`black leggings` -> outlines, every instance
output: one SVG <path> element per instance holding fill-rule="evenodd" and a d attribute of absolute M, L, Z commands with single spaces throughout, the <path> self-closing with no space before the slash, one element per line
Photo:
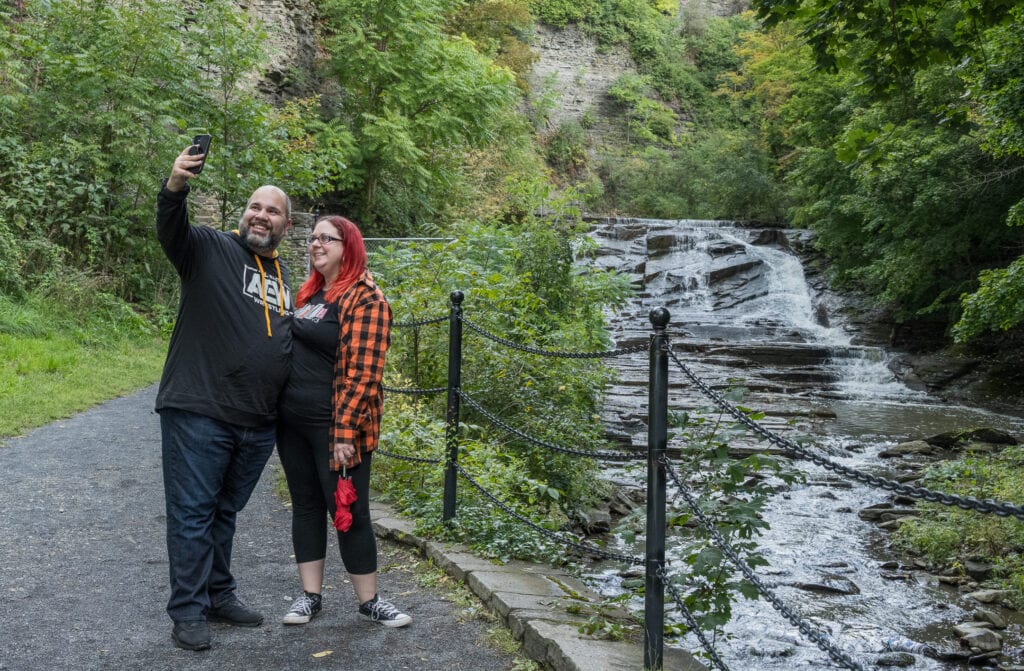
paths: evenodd
<path fill-rule="evenodd" d="M 325 559 L 327 543 L 327 515 L 333 516 L 336 510 L 334 494 L 339 476 L 338 472 L 329 470 L 330 449 L 330 424 L 304 420 L 282 409 L 279 413 L 277 427 L 277 448 L 287 481 L 292 503 L 292 537 L 296 563 L 302 563 Z M 369 501 L 370 470 L 372 453 L 362 454 L 362 463 L 348 470 L 358 498 L 350 507 L 353 519 L 351 528 L 344 532 L 338 531 L 338 542 L 343 563 L 349 574 L 360 575 L 374 573 L 377 569 L 377 547 L 370 516 Z"/>

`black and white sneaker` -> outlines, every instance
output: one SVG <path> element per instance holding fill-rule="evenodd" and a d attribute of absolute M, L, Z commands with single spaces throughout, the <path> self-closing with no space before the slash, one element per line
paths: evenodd
<path fill-rule="evenodd" d="M 298 597 L 293 603 L 290 609 L 282 619 L 283 624 L 303 624 L 307 623 L 321 611 L 322 605 L 322 598 L 320 594 L 304 592 L 302 596 Z"/>
<path fill-rule="evenodd" d="M 401 612 L 393 605 L 389 602 L 381 599 L 376 594 L 373 599 L 363 604 L 359 608 L 359 612 L 373 621 L 378 622 L 387 627 L 401 627 L 411 623 L 411 617 Z"/>

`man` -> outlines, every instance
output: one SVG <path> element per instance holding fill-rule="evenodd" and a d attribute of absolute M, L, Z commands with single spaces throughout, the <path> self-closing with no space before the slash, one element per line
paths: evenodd
<path fill-rule="evenodd" d="M 171 595 L 166 609 L 174 623 L 172 638 L 177 646 L 191 651 L 210 648 L 209 621 L 257 628 L 264 617 L 237 598 L 230 563 L 236 516 L 247 502 L 275 445 L 275 411 L 277 396 L 287 376 L 291 345 L 290 297 L 286 271 L 275 250 L 291 225 L 290 200 L 280 188 L 263 185 L 251 195 L 237 230 L 229 233 L 190 224 L 187 211 L 188 185 L 205 158 L 186 149 L 176 158 L 157 200 L 157 237 L 181 280 L 180 304 L 156 401 L 161 423 L 162 453 Z"/>

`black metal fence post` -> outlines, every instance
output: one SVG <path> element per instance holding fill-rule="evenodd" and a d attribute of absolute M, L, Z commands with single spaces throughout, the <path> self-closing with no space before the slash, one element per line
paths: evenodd
<path fill-rule="evenodd" d="M 657 308 L 649 314 L 655 333 L 651 336 L 649 382 L 648 453 L 647 514 L 645 569 L 644 670 L 649 671 L 660 671 L 663 667 L 664 587 L 662 575 L 665 558 L 666 488 L 666 473 L 663 460 L 667 447 L 668 399 L 668 342 L 666 331 L 670 316 L 666 308 Z"/>
<path fill-rule="evenodd" d="M 443 503 L 443 521 L 448 521 L 456 515 L 456 495 L 458 452 L 458 432 L 460 416 L 460 399 L 458 394 L 461 383 L 462 339 L 462 302 L 465 296 L 459 291 L 455 291 L 450 294 L 449 339 L 448 392 L 446 419 L 446 439 L 447 455 Z"/>

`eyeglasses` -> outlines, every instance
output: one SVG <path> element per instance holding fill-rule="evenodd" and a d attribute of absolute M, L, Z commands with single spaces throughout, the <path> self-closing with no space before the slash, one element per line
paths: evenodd
<path fill-rule="evenodd" d="M 312 245 L 314 241 L 320 242 L 320 244 L 325 246 L 333 242 L 341 242 L 342 238 L 335 237 L 327 234 L 321 234 L 317 235 L 311 235 L 306 238 L 307 245 Z"/>

